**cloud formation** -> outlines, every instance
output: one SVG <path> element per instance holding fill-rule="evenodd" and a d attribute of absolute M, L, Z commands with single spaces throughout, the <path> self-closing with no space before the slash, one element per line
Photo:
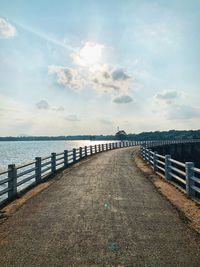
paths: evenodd
<path fill-rule="evenodd" d="M 112 66 L 105 63 L 100 62 L 102 55 L 102 51 L 105 47 L 104 45 L 96 43 L 87 42 L 79 48 L 75 49 L 71 55 L 73 67 L 50 65 L 48 68 L 48 74 L 55 74 L 56 76 L 57 83 L 62 85 L 74 91 L 79 91 L 85 88 L 89 88 L 96 91 L 100 93 L 108 93 L 115 96 L 128 95 L 130 92 L 130 84 L 132 80 L 133 80 L 131 76 L 127 74 L 125 70 L 116 66 Z"/>
<path fill-rule="evenodd" d="M 0 37 L 3 38 L 7 39 L 12 38 L 16 35 L 16 28 L 7 21 L 4 19 L 0 17 Z"/>
<path fill-rule="evenodd" d="M 70 114 L 66 116 L 65 115 L 65 120 L 73 122 L 79 121 L 81 120 L 77 117 L 78 116 L 74 114 Z"/>
<path fill-rule="evenodd" d="M 48 68 L 48 73 L 51 74 L 56 74 L 56 76 L 58 84 L 60 84 L 70 88 L 71 89 L 77 91 L 81 89 L 82 89 L 84 82 L 83 84 L 83 80 L 77 71 L 78 70 L 76 70 L 72 68 L 60 66 L 50 65 Z"/>
<path fill-rule="evenodd" d="M 53 106 L 49 104 L 46 100 L 40 100 L 40 101 L 36 103 L 36 107 L 41 110 L 48 110 L 57 111 L 61 112 L 59 111 L 63 111 L 65 110 L 63 106 Z"/>
<path fill-rule="evenodd" d="M 112 79 L 115 81 L 125 81 L 129 79 L 130 79 L 130 75 L 129 77 L 122 69 L 118 68 L 119 69 L 115 69 L 112 73 L 111 76 L 112 74 Z"/>
<path fill-rule="evenodd" d="M 46 100 L 40 100 L 40 101 L 36 103 L 36 107 L 39 109 L 42 109 L 47 110 L 51 107 L 50 106 Z"/>
<path fill-rule="evenodd" d="M 133 101 L 132 97 L 128 95 L 124 95 L 114 98 L 113 102 L 119 104 L 125 104 L 129 103 Z"/>
<path fill-rule="evenodd" d="M 155 95 L 154 98 L 156 100 L 160 102 L 165 102 L 166 104 L 170 104 L 176 99 L 180 96 L 179 95 L 177 91 L 164 91 L 162 92 L 161 92 Z"/>

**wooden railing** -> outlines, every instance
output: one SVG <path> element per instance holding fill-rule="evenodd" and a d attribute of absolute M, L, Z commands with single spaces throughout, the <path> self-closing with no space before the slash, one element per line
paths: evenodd
<path fill-rule="evenodd" d="M 174 184 L 182 189 L 186 192 L 188 196 L 197 199 L 199 202 L 200 198 L 200 169 L 195 167 L 193 162 L 188 162 L 184 163 L 171 158 L 171 155 L 161 155 L 156 152 L 158 151 L 152 151 L 152 147 L 159 146 L 170 144 L 172 143 L 168 141 L 164 141 L 164 142 L 144 144 L 140 147 L 141 156 L 154 170 L 156 172 L 168 181 Z M 184 141 L 180 140 L 175 143 L 195 143 L 200 142 L 200 140 L 186 140 Z"/>

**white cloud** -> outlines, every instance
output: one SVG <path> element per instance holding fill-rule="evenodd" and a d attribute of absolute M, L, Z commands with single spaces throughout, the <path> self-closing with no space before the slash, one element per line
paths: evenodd
<path fill-rule="evenodd" d="M 39 109 L 41 109 L 48 110 L 50 107 L 49 103 L 45 100 L 40 100 L 40 101 L 36 103 L 36 107 Z"/>
<path fill-rule="evenodd" d="M 125 81 L 129 79 L 130 79 L 130 75 L 129 77 L 122 69 L 118 68 L 119 69 L 115 69 L 112 73 L 112 78 L 115 82 L 115 80 L 118 81 Z"/>
<path fill-rule="evenodd" d="M 155 100 L 159 102 L 168 104 L 172 104 L 174 100 L 175 100 L 181 95 L 176 91 L 165 91 L 161 92 L 155 95 L 154 98 Z"/>
<path fill-rule="evenodd" d="M 53 106 L 52 109 L 54 111 L 64 111 L 66 109 L 62 106 Z"/>
<path fill-rule="evenodd" d="M 129 75 L 121 69 L 114 67 L 110 67 L 106 64 L 95 65 L 95 68 L 87 70 L 80 68 L 76 68 L 78 69 L 52 65 L 48 67 L 48 74 L 56 74 L 57 82 L 59 84 L 61 84 L 68 88 L 75 91 L 79 91 L 87 87 L 88 87 L 99 92 L 106 92 L 112 94 L 128 94 L 130 90 L 129 87 L 130 87 L 131 79 Z"/>
<path fill-rule="evenodd" d="M 132 97 L 128 95 L 125 95 L 121 96 L 114 98 L 113 102 L 119 104 L 125 104 L 129 103 L 133 101 Z"/>
<path fill-rule="evenodd" d="M 84 82 L 77 70 L 71 68 L 59 66 L 52 65 L 48 67 L 48 73 L 51 74 L 56 74 L 58 84 L 61 84 L 72 89 L 73 90 L 77 91 L 81 89 L 82 89 Z"/>
<path fill-rule="evenodd" d="M 63 106 L 53 106 L 49 104 L 46 100 L 40 100 L 40 101 L 36 103 L 36 107 L 40 110 L 49 110 L 54 111 L 61 112 L 65 110 Z"/>
<path fill-rule="evenodd" d="M 16 35 L 16 28 L 7 21 L 4 19 L 0 17 L 0 37 L 7 39 L 12 38 Z"/>
<path fill-rule="evenodd" d="M 62 85 L 74 91 L 79 91 L 85 88 L 89 89 L 94 90 L 100 93 L 108 93 L 115 96 L 128 95 L 130 94 L 131 83 L 133 79 L 125 70 L 120 67 L 109 65 L 105 63 L 100 62 L 102 57 L 102 51 L 105 47 L 104 45 L 96 43 L 87 42 L 78 48 L 71 54 L 73 67 L 50 65 L 48 68 L 48 74 L 56 74 L 57 83 Z"/>
<path fill-rule="evenodd" d="M 73 122 L 80 121 L 80 120 L 77 116 L 76 114 L 70 114 L 66 116 L 65 115 L 65 120 Z"/>

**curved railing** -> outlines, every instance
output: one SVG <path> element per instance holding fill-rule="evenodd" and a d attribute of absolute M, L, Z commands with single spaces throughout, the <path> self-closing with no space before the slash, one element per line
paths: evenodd
<path fill-rule="evenodd" d="M 34 161 L 28 163 L 20 166 L 13 164 L 8 165 L 7 171 L 1 172 L 0 175 L 0 205 L 4 204 L 10 200 L 16 197 L 18 193 L 24 190 L 34 186 L 42 182 L 51 176 L 55 176 L 57 172 L 66 168 L 91 155 L 93 155 L 101 152 L 123 147 L 133 146 L 141 144 L 145 142 L 133 141 L 135 142 L 116 142 L 83 147 L 75 148 L 71 150 L 65 150 L 60 153 L 51 153 L 51 155 L 42 158 L 37 156 Z"/>
<path fill-rule="evenodd" d="M 200 140 L 189 140 L 181 141 L 171 142 L 167 141 L 163 142 L 147 144 L 142 145 L 140 149 L 142 158 L 153 168 L 155 172 L 166 179 L 167 181 L 172 183 L 184 190 L 187 194 L 189 196 L 196 199 L 200 200 L 200 169 L 196 167 L 193 162 L 181 162 L 171 158 L 171 155 L 161 155 L 156 151 L 152 151 L 152 148 L 159 146 L 176 143 L 195 143 L 200 142 Z"/>
<path fill-rule="evenodd" d="M 90 146 L 81 147 L 70 150 L 65 150 L 60 153 L 53 153 L 46 157 L 36 157 L 34 161 L 24 164 L 20 166 L 13 164 L 8 165 L 8 169 L 4 172 L 0 172 L 0 205 L 4 204 L 10 200 L 14 199 L 18 194 L 26 189 L 27 190 L 51 177 L 55 176 L 59 171 L 65 169 L 87 157 L 101 152 L 124 147 L 135 146 L 140 145 L 142 157 L 153 166 L 155 160 L 155 169 L 165 172 L 166 165 L 163 160 L 165 160 L 163 156 L 150 151 L 149 147 L 168 144 L 196 142 L 198 140 L 167 140 L 165 141 L 135 141 L 115 142 L 109 143 Z M 188 187 L 188 191 L 191 196 L 194 190 L 197 190 L 196 185 L 199 181 L 199 178 L 190 174 L 193 172 L 198 174 L 200 170 L 194 167 L 188 167 L 188 175 L 193 176 L 190 180 L 191 185 Z M 178 171 L 177 179 L 181 179 L 180 177 L 182 169 Z M 177 170 L 170 168 L 171 172 Z M 169 174 L 175 177 L 176 174 Z M 156 160 L 154 159 L 156 154 Z M 175 164 L 175 162 L 171 162 Z"/>

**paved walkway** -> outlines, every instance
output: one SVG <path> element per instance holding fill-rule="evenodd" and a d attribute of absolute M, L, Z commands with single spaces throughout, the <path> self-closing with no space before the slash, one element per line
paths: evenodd
<path fill-rule="evenodd" d="M 200 241 L 198 235 L 183 222 L 175 208 L 156 191 L 151 182 L 140 173 L 133 164 L 132 156 L 133 148 L 126 148 L 103 153 L 94 156 L 77 166 L 63 172 L 57 180 L 47 189 L 33 198 L 4 223 L 0 227 L 0 232 L 4 234 L 4 238 L 1 242 L 0 251 L 0 266 L 78 266 L 114 266 L 118 267 L 145 266 L 170 266 L 200 266 Z"/>

